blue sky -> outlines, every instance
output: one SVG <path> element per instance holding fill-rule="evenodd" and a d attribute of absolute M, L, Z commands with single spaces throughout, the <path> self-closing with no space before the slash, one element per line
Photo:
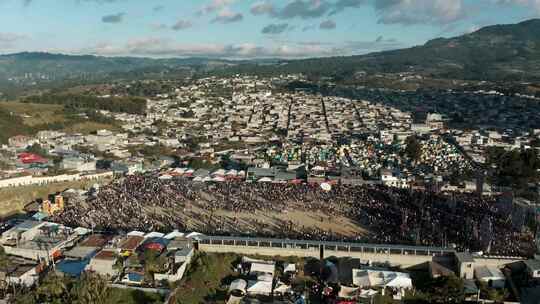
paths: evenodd
<path fill-rule="evenodd" d="M 74 54 L 92 54 L 110 56 L 184 57 L 191 56 L 204 56 L 234 58 L 279 57 L 290 58 L 361 54 L 422 44 L 431 39 L 442 36 L 449 37 L 469 32 L 486 25 L 501 23 L 513 23 L 540 16 L 540 0 L 196 0 L 0 0 L 0 53 L 10 53 L 22 51 L 44 51 Z"/>

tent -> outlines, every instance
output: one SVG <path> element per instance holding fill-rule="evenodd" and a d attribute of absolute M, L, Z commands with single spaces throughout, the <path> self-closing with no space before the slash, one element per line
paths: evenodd
<path fill-rule="evenodd" d="M 241 279 L 237 279 L 233 281 L 229 287 L 229 292 L 232 293 L 238 294 L 242 296 L 246 294 L 247 283 L 245 280 Z"/>
<path fill-rule="evenodd" d="M 251 264 L 250 271 L 251 274 L 268 274 L 272 277 L 273 277 L 275 270 L 275 264 L 257 263 L 256 262 Z M 271 277 L 270 280 L 272 279 Z"/>
<path fill-rule="evenodd" d="M 320 186 L 322 190 L 323 189 L 325 191 L 331 191 L 332 187 L 330 184 L 325 182 L 326 183 L 322 183 Z"/>
<path fill-rule="evenodd" d="M 193 181 L 199 182 L 203 181 L 203 178 L 202 178 L 198 176 L 194 178 Z"/>
<path fill-rule="evenodd" d="M 136 231 L 132 231 L 128 233 L 127 232 L 127 236 L 135 236 L 144 237 L 145 233 L 144 232 Z"/>
<path fill-rule="evenodd" d="M 230 169 L 232 170 L 227 171 L 225 175 L 230 176 L 236 176 L 238 175 L 238 171 L 234 169 Z"/>
<path fill-rule="evenodd" d="M 264 177 L 260 179 L 259 178 L 258 182 L 272 182 L 272 179 L 268 177 Z"/>
<path fill-rule="evenodd" d="M 210 175 L 215 176 L 224 176 L 226 173 L 224 169 L 219 169 L 215 171 Z"/>
<path fill-rule="evenodd" d="M 225 180 L 226 179 L 222 176 L 215 176 L 212 180 L 212 181 L 219 182 L 224 182 Z"/>
<path fill-rule="evenodd" d="M 144 234 L 144 238 L 160 238 L 164 237 L 164 234 L 163 233 L 155 232 L 151 232 L 149 233 L 145 235 Z"/>
<path fill-rule="evenodd" d="M 338 296 L 339 298 L 346 299 L 352 299 L 356 297 L 357 293 L 357 292 L 359 288 L 343 286 L 341 286 Z"/>
<path fill-rule="evenodd" d="M 284 269 L 283 272 L 285 273 L 289 272 L 294 273 L 296 273 L 296 264 L 292 263 L 287 263 L 284 265 Z"/>
<path fill-rule="evenodd" d="M 174 231 L 164 236 L 165 239 L 167 239 L 171 240 L 177 237 L 183 237 L 185 234 L 181 232 L 177 231 L 179 230 L 174 230 Z"/>
<path fill-rule="evenodd" d="M 275 294 L 279 294 L 284 295 L 284 294 L 292 292 L 292 287 L 281 282 L 279 282 L 277 287 L 273 289 Z"/>
<path fill-rule="evenodd" d="M 409 289 L 413 287 L 411 278 L 410 278 L 409 274 L 405 273 L 389 271 L 363 270 L 357 269 L 353 269 L 353 284 L 360 287 L 389 287 Z"/>
<path fill-rule="evenodd" d="M 366 290 L 361 290 L 360 295 L 360 297 L 364 298 L 368 298 L 373 296 L 379 293 L 378 292 L 378 291 L 370 289 Z"/>
<path fill-rule="evenodd" d="M 240 304 L 242 301 L 241 302 L 242 298 L 243 297 L 238 297 L 231 295 L 228 300 L 227 303 L 228 304 Z"/>
<path fill-rule="evenodd" d="M 164 180 L 168 180 L 172 179 L 172 176 L 167 174 L 163 175 L 159 176 L 159 178 L 157 179 Z"/>
<path fill-rule="evenodd" d="M 269 282 L 265 281 L 249 281 L 247 290 L 247 294 L 252 295 L 264 295 L 268 296 L 271 294 L 272 290 L 272 281 Z"/>
<path fill-rule="evenodd" d="M 188 234 L 187 233 L 186 238 L 197 239 L 198 239 L 199 236 L 203 236 L 203 234 L 201 233 L 196 232 L 192 232 Z"/>
<path fill-rule="evenodd" d="M 187 169 L 185 168 L 176 168 L 172 170 L 174 171 L 173 172 L 177 174 L 180 174 L 181 175 L 185 173 Z"/>

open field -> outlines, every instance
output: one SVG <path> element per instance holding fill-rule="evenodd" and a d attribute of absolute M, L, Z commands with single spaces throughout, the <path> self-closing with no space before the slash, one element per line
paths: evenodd
<path fill-rule="evenodd" d="M 105 180 L 98 181 L 81 181 L 57 183 L 40 186 L 29 186 L 0 189 L 0 217 L 3 217 L 22 212 L 25 205 L 39 198 L 45 198 L 47 195 L 65 190 L 71 188 L 82 189 L 80 188 L 87 189 L 97 183 L 102 183 L 107 181 Z"/>
<path fill-rule="evenodd" d="M 4 109 L 22 118 L 25 125 L 34 126 L 49 123 L 60 123 L 65 122 L 66 119 L 64 114 L 62 113 L 63 109 L 63 105 L 35 104 L 28 103 L 10 102 L 0 102 L 0 108 Z"/>
<path fill-rule="evenodd" d="M 65 128 L 65 131 L 75 133 L 89 134 L 96 131 L 100 130 L 105 129 L 113 131 L 118 129 L 116 126 L 109 124 L 100 123 L 89 121 L 86 122 L 76 123 Z"/>

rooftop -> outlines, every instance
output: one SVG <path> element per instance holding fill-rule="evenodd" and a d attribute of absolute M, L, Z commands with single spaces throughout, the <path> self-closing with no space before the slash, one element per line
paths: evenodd
<path fill-rule="evenodd" d="M 95 257 L 94 255 L 94 259 L 103 260 L 115 260 L 116 258 L 116 254 L 114 251 L 108 250 L 101 250 Z"/>

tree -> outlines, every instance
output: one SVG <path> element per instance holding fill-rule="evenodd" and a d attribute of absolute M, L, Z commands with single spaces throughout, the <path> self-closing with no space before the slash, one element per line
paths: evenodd
<path fill-rule="evenodd" d="M 414 161 L 418 160 L 420 158 L 421 152 L 421 145 L 417 138 L 415 136 L 411 136 L 406 139 L 406 144 L 405 153 L 408 158 Z"/>
<path fill-rule="evenodd" d="M 435 279 L 427 285 L 425 292 L 430 300 L 430 303 L 461 303 L 464 299 L 464 285 L 463 280 L 455 276 L 451 276 L 447 277 L 442 277 Z"/>
<path fill-rule="evenodd" d="M 108 286 L 107 281 L 98 275 L 89 273 L 84 273 L 80 280 L 76 282 L 71 290 L 72 303 L 77 304 L 85 304 L 102 303 L 106 303 L 110 295 L 110 289 Z"/>
<path fill-rule="evenodd" d="M 52 274 L 47 276 L 40 286 L 37 288 L 36 293 L 39 302 L 46 302 L 55 304 L 66 303 L 70 302 L 69 296 L 68 283 L 64 278 L 59 276 L 55 274 Z"/>

